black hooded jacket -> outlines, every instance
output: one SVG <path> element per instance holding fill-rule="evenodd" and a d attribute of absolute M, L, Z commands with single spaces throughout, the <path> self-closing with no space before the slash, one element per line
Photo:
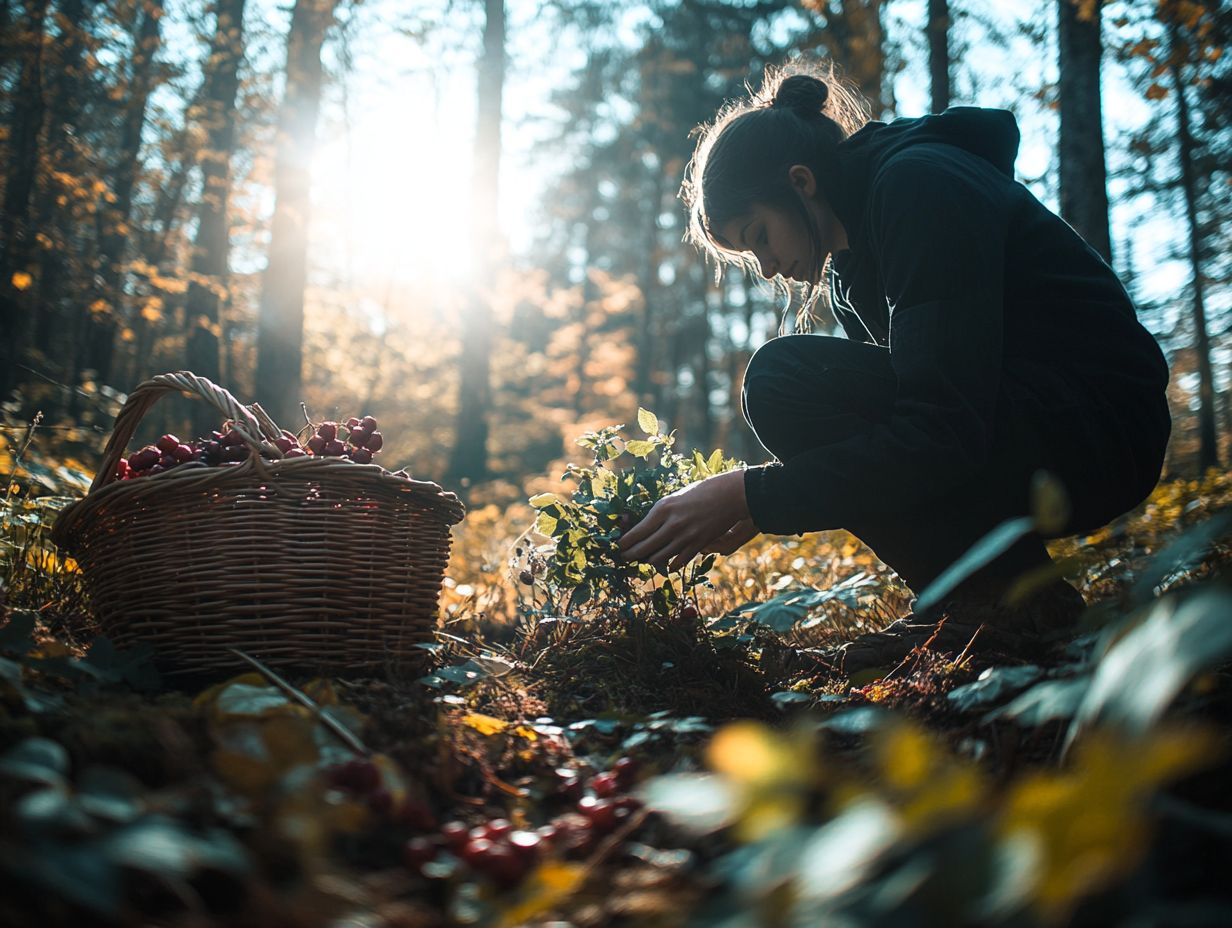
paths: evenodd
<path fill-rule="evenodd" d="M 887 510 L 915 506 L 975 478 L 988 458 L 1000 395 L 1025 392 L 1046 408 L 1072 408 L 1078 401 L 1129 422 L 1147 405 L 1158 410 L 1170 371 L 1157 341 L 1138 321 L 1130 295 L 1102 257 L 1012 175 L 1020 138 L 1013 113 L 1005 110 L 958 105 L 936 115 L 870 122 L 839 145 L 834 170 L 817 181 L 848 236 L 849 249 L 832 255 L 830 281 L 835 313 L 849 338 L 888 347 L 899 385 L 892 415 L 856 438 L 822 447 L 782 462 L 746 470 L 746 495 L 753 522 L 763 532 L 783 534 L 839 528 L 836 504 L 865 496 Z M 1145 428 L 1168 429 L 1157 414 Z"/>

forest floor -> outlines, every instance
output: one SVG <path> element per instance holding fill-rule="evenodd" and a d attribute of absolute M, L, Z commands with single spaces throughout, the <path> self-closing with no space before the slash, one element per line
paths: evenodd
<path fill-rule="evenodd" d="M 500 570 L 517 533 L 495 507 L 475 511 L 459 529 L 443 603 L 446 618 L 417 673 L 311 679 L 240 666 L 233 677 L 192 683 L 157 674 L 157 654 L 118 651 L 91 626 L 74 569 L 38 545 L 47 509 L 10 500 L 5 568 L 7 618 L 0 629 L 0 925 L 350 926 L 525 925 L 577 926 L 1228 924 L 1232 895 L 1222 864 L 1232 857 L 1229 738 L 1232 734 L 1232 476 L 1211 472 L 1205 480 L 1164 482 L 1144 504 L 1095 535 L 1049 544 L 1089 604 L 1081 634 L 1042 662 L 986 664 L 975 657 L 920 652 L 889 674 L 852 681 L 791 660 L 795 649 L 881 626 L 904 610 L 905 590 L 849 535 L 768 540 L 719 566 L 690 608 L 662 617 L 640 603 L 632 614 L 596 603 L 583 618 L 501 610 L 528 594 Z"/>

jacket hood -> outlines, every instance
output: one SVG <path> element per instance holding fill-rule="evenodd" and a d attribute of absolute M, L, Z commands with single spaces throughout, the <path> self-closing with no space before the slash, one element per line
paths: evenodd
<path fill-rule="evenodd" d="M 837 146 L 837 159 L 833 182 L 827 183 L 830 178 L 818 178 L 819 183 L 853 244 L 862 230 L 869 188 L 879 166 L 897 152 L 914 145 L 937 142 L 953 145 L 984 158 L 1011 179 L 1020 141 L 1020 134 L 1014 114 L 1010 110 L 970 106 L 951 106 L 939 114 L 898 118 L 889 122 L 871 121 Z"/>

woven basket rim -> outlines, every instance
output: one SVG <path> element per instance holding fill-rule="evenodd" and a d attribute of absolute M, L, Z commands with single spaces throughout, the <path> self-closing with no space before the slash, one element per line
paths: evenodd
<path fill-rule="evenodd" d="M 434 482 L 399 476 L 376 464 L 361 464 L 343 459 L 303 457 L 279 461 L 267 461 L 251 458 L 230 468 L 188 463 L 159 474 L 102 485 L 64 508 L 53 525 L 52 538 L 60 546 L 71 542 L 79 525 L 98 506 L 128 497 L 135 499 L 157 492 L 161 495 L 175 490 L 203 488 L 237 488 L 256 489 L 265 483 L 329 483 L 345 467 L 347 481 L 364 478 L 364 489 L 390 500 L 409 498 L 434 514 L 446 525 L 458 524 L 464 518 L 465 508 L 452 491 L 446 491 Z"/>
<path fill-rule="evenodd" d="M 415 479 L 404 471 L 391 472 L 377 463 L 363 464 L 339 457 L 315 457 L 284 458 L 271 442 L 281 431 L 258 404 L 245 407 L 225 389 L 187 370 L 152 377 L 135 388 L 118 414 L 97 475 L 86 495 L 63 509 L 52 527 L 51 539 L 61 547 L 70 548 L 80 526 L 100 504 L 130 497 L 137 501 L 144 496 L 191 488 L 256 488 L 268 481 L 319 483 L 363 481 L 365 491 L 378 493 L 390 501 L 410 498 L 448 526 L 462 522 L 466 509 L 456 494 L 431 481 Z M 249 458 L 232 466 L 221 467 L 192 462 L 134 480 L 118 480 L 109 470 L 117 465 L 138 422 L 159 396 L 178 391 L 205 400 L 233 419 L 233 425 L 250 449 Z"/>

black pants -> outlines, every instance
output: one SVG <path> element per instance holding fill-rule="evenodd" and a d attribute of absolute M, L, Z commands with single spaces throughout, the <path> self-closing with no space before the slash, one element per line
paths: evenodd
<path fill-rule="evenodd" d="M 982 536 L 1005 519 L 1030 514 L 1030 478 L 1038 468 L 1058 477 L 1069 493 L 1073 510 L 1068 525 L 1048 538 L 1091 532 L 1144 500 L 1158 481 L 1171 423 L 1164 394 L 1115 409 L 1084 394 L 1059 393 L 1047 399 L 1007 368 L 998 395 L 998 414 L 990 459 L 978 478 L 906 511 L 878 512 L 872 487 L 868 512 L 843 527 L 858 537 L 917 594 Z M 831 336 L 791 335 L 769 340 L 751 358 L 742 389 L 743 414 L 764 448 L 783 462 L 806 450 L 848 439 L 891 415 L 897 387 L 887 348 Z M 1043 535 L 1033 532 L 972 577 L 972 583 L 1009 581 L 1025 571 L 1050 562 Z"/>

